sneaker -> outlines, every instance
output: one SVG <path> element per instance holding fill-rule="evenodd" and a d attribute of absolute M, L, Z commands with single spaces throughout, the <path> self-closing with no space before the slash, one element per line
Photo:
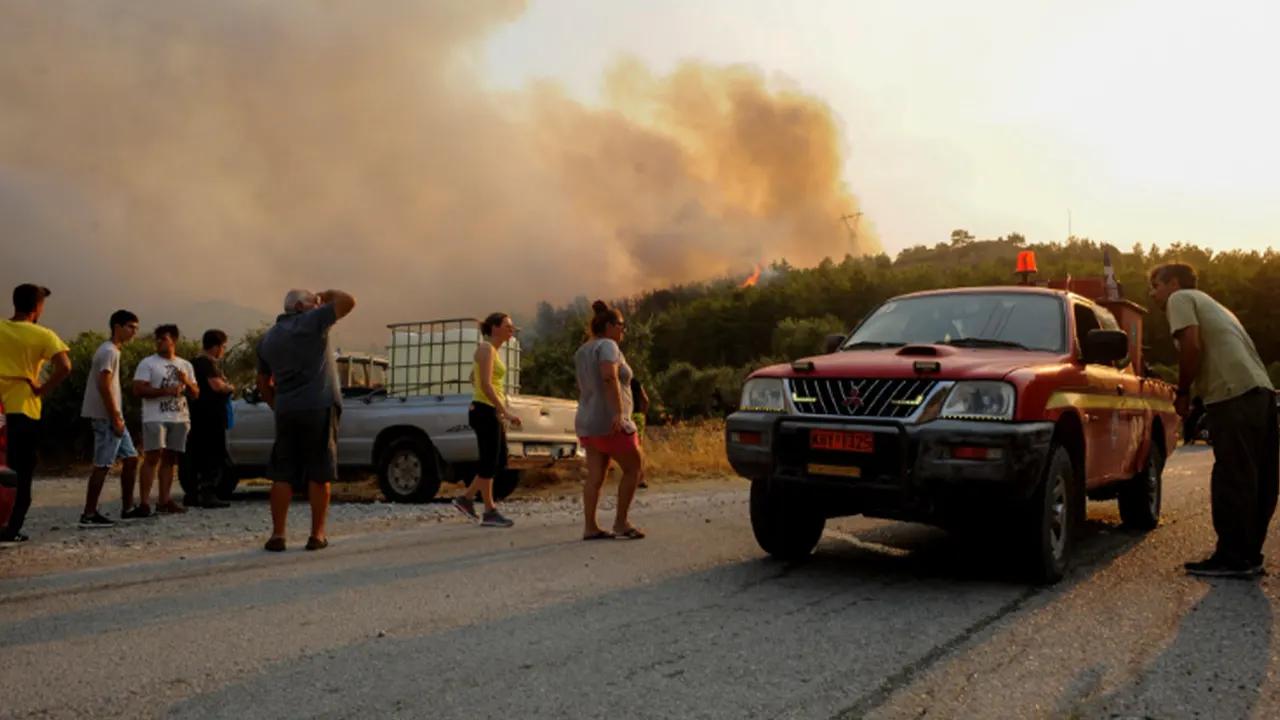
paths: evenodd
<path fill-rule="evenodd" d="M 1204 560 L 1184 563 L 1186 574 L 1205 577 L 1250 578 L 1263 574 L 1263 569 L 1261 565 L 1229 561 L 1216 556 L 1212 556 Z"/>
<path fill-rule="evenodd" d="M 15 544 L 28 542 L 30 537 L 20 532 L 12 533 L 4 531 L 0 533 L 0 544 Z"/>
<path fill-rule="evenodd" d="M 513 521 L 503 516 L 500 512 L 496 510 L 485 510 L 482 520 L 480 524 L 487 527 L 510 527 L 514 525 Z"/>
<path fill-rule="evenodd" d="M 471 499 L 463 496 L 453 498 L 452 503 L 453 507 L 473 521 L 477 521 L 480 519 L 476 512 L 474 501 Z"/>
<path fill-rule="evenodd" d="M 78 524 L 80 528 L 86 528 L 90 529 L 97 528 L 107 528 L 115 526 L 115 522 L 97 512 L 91 515 L 81 515 Z"/>
<path fill-rule="evenodd" d="M 152 514 L 151 508 L 147 505 L 143 504 L 122 511 L 121 516 L 121 520 L 133 520 L 150 518 Z"/>
<path fill-rule="evenodd" d="M 161 504 L 156 507 L 157 514 L 182 514 L 187 512 L 187 508 L 170 499 L 168 502 Z"/>

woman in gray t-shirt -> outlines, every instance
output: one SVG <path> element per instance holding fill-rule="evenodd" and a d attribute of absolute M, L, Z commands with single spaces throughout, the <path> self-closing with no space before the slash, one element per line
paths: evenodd
<path fill-rule="evenodd" d="M 584 539 L 642 539 L 645 533 L 628 522 L 628 512 L 636 491 L 642 465 L 642 460 L 635 423 L 631 419 L 633 404 L 630 386 L 632 373 L 618 345 L 626 331 L 621 312 L 598 300 L 592 306 L 594 314 L 590 324 L 591 336 L 575 353 L 576 376 L 579 389 L 579 402 L 575 423 L 576 432 L 587 454 L 588 477 L 584 487 Z M 624 473 L 619 485 L 617 509 L 612 533 L 602 529 L 596 520 L 599 495 L 611 460 L 618 463 Z"/>

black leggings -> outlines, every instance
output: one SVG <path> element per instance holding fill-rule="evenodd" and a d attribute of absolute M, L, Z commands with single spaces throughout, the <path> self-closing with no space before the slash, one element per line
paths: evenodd
<path fill-rule="evenodd" d="M 478 477 L 492 479 L 506 466 L 508 450 L 504 425 L 498 418 L 495 408 L 481 402 L 472 402 L 469 411 L 469 424 L 476 433 L 479 453 L 476 473 Z"/>

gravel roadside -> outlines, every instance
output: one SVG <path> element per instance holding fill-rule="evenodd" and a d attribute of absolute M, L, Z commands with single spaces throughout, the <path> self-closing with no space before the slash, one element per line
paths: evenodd
<path fill-rule="evenodd" d="M 119 565 L 148 561 L 183 559 L 237 548 L 261 546 L 271 530 L 268 502 L 269 483 L 259 480 L 242 482 L 228 509 L 190 508 L 186 514 L 157 516 L 144 520 L 118 522 L 114 528 L 82 529 L 76 524 L 84 501 L 85 477 L 38 477 L 33 492 L 33 504 L 24 528 L 32 541 L 21 545 L 7 545 L 0 549 L 0 578 L 13 579 L 66 570 Z M 436 501 L 420 505 L 383 502 L 373 479 L 334 484 L 328 534 L 336 541 L 351 535 L 389 530 L 426 522 L 467 522 L 447 501 L 460 486 L 444 484 Z M 580 510 L 580 490 L 575 482 L 563 482 L 547 486 L 519 489 L 503 503 L 504 512 L 517 521 L 534 514 L 546 522 L 563 522 L 576 531 Z M 691 479 L 650 479 L 651 489 L 639 491 L 636 509 L 655 504 L 661 505 L 743 484 L 736 477 L 708 477 Z M 291 506 L 288 539 L 291 546 L 302 546 L 309 530 L 309 509 L 304 498 L 296 498 Z M 104 490 L 99 508 L 114 520 L 120 515 L 120 492 L 118 479 L 113 473 Z M 616 480 L 607 481 L 600 511 L 611 512 L 616 496 Z"/>

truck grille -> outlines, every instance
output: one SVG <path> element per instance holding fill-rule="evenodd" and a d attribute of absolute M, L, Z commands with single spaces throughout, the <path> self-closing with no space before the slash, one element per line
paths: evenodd
<path fill-rule="evenodd" d="M 938 384 L 937 380 L 911 379 L 854 379 L 790 378 L 792 400 L 798 412 L 805 414 L 847 417 L 900 419 L 910 417 L 923 406 Z"/>

